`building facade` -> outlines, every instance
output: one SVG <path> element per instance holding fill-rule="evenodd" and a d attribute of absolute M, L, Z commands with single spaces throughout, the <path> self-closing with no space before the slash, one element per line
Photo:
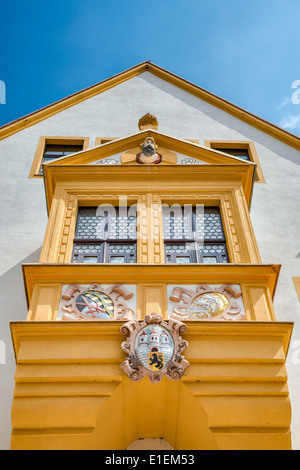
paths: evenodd
<path fill-rule="evenodd" d="M 1 447 L 16 449 L 123 449 L 133 448 L 200 449 L 300 449 L 299 364 L 299 289 L 300 267 L 299 238 L 299 138 L 176 76 L 155 65 L 146 62 L 1 128 L 2 265 L 1 288 L 4 304 L 0 333 L 4 352 L 0 368 L 2 388 Z"/>

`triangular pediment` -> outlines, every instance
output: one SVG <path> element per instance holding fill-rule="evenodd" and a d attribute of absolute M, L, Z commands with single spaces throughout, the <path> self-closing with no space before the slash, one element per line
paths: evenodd
<path fill-rule="evenodd" d="M 55 166 L 99 165 L 103 164 L 110 165 L 138 165 L 141 163 L 160 165 L 173 165 L 177 164 L 184 165 L 199 164 L 205 165 L 209 164 L 226 165 L 238 164 L 247 165 L 254 165 L 253 163 L 198 144 L 161 133 L 153 129 L 147 129 L 140 132 L 120 139 L 116 139 L 101 145 L 69 155 L 45 164 L 43 168 Z M 137 158 L 141 153 L 141 146 L 149 137 L 155 144 L 157 153 L 160 157 L 160 161 L 149 161 L 145 159 L 142 161 Z"/>
<path fill-rule="evenodd" d="M 186 140 L 180 139 L 164 134 L 152 129 L 146 129 L 138 133 L 120 139 L 116 139 L 101 145 L 57 159 L 42 166 L 43 170 L 48 209 L 50 208 L 53 200 L 56 184 L 68 184 L 93 186 L 98 184 L 102 181 L 113 182 L 119 186 L 120 179 L 126 182 L 126 186 L 136 187 L 137 180 L 141 188 L 157 180 L 164 181 L 168 184 L 172 181 L 177 183 L 190 185 L 192 180 L 196 185 L 201 181 L 223 181 L 227 185 L 240 184 L 243 188 L 247 203 L 250 204 L 256 164 Z M 137 162 L 137 152 L 141 151 L 141 144 L 147 139 L 153 139 L 158 154 L 162 157 L 160 163 L 142 164 Z M 100 164 L 105 160 L 118 160 L 110 164 Z M 189 158 L 192 162 L 183 162 Z"/>

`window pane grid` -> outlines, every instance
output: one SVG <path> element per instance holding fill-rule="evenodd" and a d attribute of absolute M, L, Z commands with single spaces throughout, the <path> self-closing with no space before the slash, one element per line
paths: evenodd
<path fill-rule="evenodd" d="M 165 255 L 167 263 L 226 263 L 229 261 L 226 247 L 226 242 L 219 208 L 215 207 L 205 207 L 203 212 L 197 213 L 196 208 L 192 207 L 192 218 L 188 218 L 184 213 L 181 217 L 185 220 L 180 225 L 180 213 L 177 217 L 177 223 L 178 227 L 187 227 L 186 231 L 194 236 L 184 237 L 182 235 L 184 232 L 180 230 L 176 232 L 173 228 L 172 214 L 164 213 Z M 176 237 L 176 233 L 182 236 Z"/>
<path fill-rule="evenodd" d="M 135 239 L 136 233 L 136 216 L 121 216 L 115 215 L 117 216 L 112 216 L 110 220 L 109 235 L 111 239 Z"/>
<path fill-rule="evenodd" d="M 104 262 L 119 263 L 136 263 L 136 214 L 127 216 L 123 214 L 119 217 L 119 209 L 111 207 L 105 208 L 101 208 L 101 212 L 98 216 L 98 208 L 94 207 L 84 207 L 78 209 L 78 214 L 74 241 L 73 256 L 73 262 L 82 263 L 100 263 Z M 124 211 L 124 207 L 120 210 Z"/>
<path fill-rule="evenodd" d="M 187 210 L 182 215 L 182 210 L 178 208 L 174 210 L 164 210 L 164 235 L 165 239 L 192 239 L 192 232 L 191 219 L 192 215 L 191 211 Z"/>

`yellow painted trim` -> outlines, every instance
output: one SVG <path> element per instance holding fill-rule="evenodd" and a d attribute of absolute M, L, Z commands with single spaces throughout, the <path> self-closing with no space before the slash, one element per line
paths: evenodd
<path fill-rule="evenodd" d="M 67 191 L 80 190 L 82 194 L 85 187 L 87 192 L 94 188 L 97 192 L 106 193 L 128 194 L 133 189 L 136 194 L 145 192 L 145 185 L 149 186 L 153 192 L 158 192 L 162 189 L 167 194 L 174 194 L 181 192 L 185 192 L 187 188 L 191 191 L 207 190 L 212 191 L 214 187 L 229 191 L 234 187 L 242 186 L 248 207 L 251 201 L 252 192 L 254 167 L 250 165 L 239 164 L 231 165 L 186 165 L 183 172 L 183 165 L 172 165 L 172 178 L 170 178 L 170 165 L 156 165 L 148 166 L 127 164 L 129 165 L 79 165 L 75 166 L 49 165 L 44 166 L 44 176 L 48 210 L 50 210 L 56 186 L 64 186 Z"/>
<path fill-rule="evenodd" d="M 204 144 L 208 147 L 217 150 L 221 148 L 226 148 L 247 149 L 250 157 L 251 161 L 257 165 L 256 172 L 255 181 L 261 183 L 265 183 L 265 180 L 254 142 L 252 141 L 228 141 L 204 140 Z"/>
<path fill-rule="evenodd" d="M 116 282 L 123 284 L 141 284 L 148 285 L 177 284 L 181 285 L 188 284 L 238 284 L 245 285 L 245 289 L 252 287 L 263 287 L 269 290 L 270 296 L 274 298 L 276 288 L 280 270 L 280 265 L 248 264 L 191 264 L 187 266 L 176 264 L 126 264 L 122 265 L 110 264 L 80 264 L 66 263 L 62 264 L 54 263 L 23 264 L 22 269 L 26 296 L 29 307 L 32 298 L 34 286 L 41 283 L 46 284 L 91 284 L 97 282 L 101 283 L 104 278 L 106 284 L 112 284 Z"/>
<path fill-rule="evenodd" d="M 78 137 L 56 136 L 41 136 L 39 140 L 37 148 L 35 154 L 30 172 L 28 178 L 43 178 L 43 176 L 39 174 L 39 172 L 44 152 L 46 144 L 56 144 L 63 145 L 61 144 L 72 145 L 78 145 L 83 144 L 83 151 L 89 148 L 90 137 Z"/>
<path fill-rule="evenodd" d="M 189 166 L 191 180 L 187 180 L 190 193 L 186 193 L 186 173 L 182 175 L 180 171 L 175 172 L 175 183 L 170 180 L 168 172 L 161 180 L 162 166 L 158 171 L 158 178 L 151 181 L 151 192 L 145 192 L 145 185 L 150 183 L 138 179 L 138 175 L 145 175 L 138 167 L 136 176 L 131 170 L 125 178 L 125 187 L 116 172 L 110 172 L 111 179 L 107 176 L 103 178 L 103 173 L 91 181 L 83 177 L 82 172 L 78 174 L 79 180 L 58 183 L 56 186 L 41 254 L 39 262 L 54 262 L 65 263 L 71 261 L 78 206 L 96 206 L 103 204 L 118 205 L 123 202 L 119 199 L 119 193 L 125 197 L 127 205 L 137 204 L 138 212 L 137 243 L 137 263 L 165 263 L 162 212 L 162 204 L 201 204 L 220 207 L 230 260 L 231 263 L 260 263 L 261 260 L 247 205 L 241 184 L 233 179 L 225 182 L 225 170 L 221 171 L 222 180 L 211 180 L 202 174 L 203 164 L 199 173 Z M 134 195 L 127 190 L 132 186 L 135 190 Z M 91 172 L 93 179 L 99 173 Z M 183 175 L 184 180 L 181 188 L 180 179 Z M 67 178 L 70 178 L 71 171 L 67 171 Z M 117 167 L 123 171 L 126 167 Z M 67 167 L 71 170 L 78 167 Z"/>
<path fill-rule="evenodd" d="M 130 382 L 119 367 L 125 356 L 120 345 L 124 338 L 120 331 L 120 322 L 11 322 L 10 326 L 16 361 L 15 386 L 12 408 L 12 449 L 86 449 L 125 450 L 135 439 L 151 437 L 167 439 L 175 450 L 203 449 L 291 449 L 290 427 L 291 413 L 285 365 L 294 324 L 288 322 L 189 322 L 187 331 L 182 338 L 188 341 L 188 347 L 184 354 L 190 365 L 180 381 L 172 381 L 165 378 L 158 384 L 153 384 L 146 378 L 137 383 Z M 153 396 L 157 406 L 153 408 Z"/>
<path fill-rule="evenodd" d="M 58 283 L 36 283 L 34 287 L 33 295 L 31 304 L 28 313 L 27 317 L 27 321 L 53 321 L 57 319 L 57 316 L 59 305 L 61 298 L 62 284 Z"/>
<path fill-rule="evenodd" d="M 23 341 L 34 341 L 34 337 L 42 336 L 45 342 L 54 340 L 59 337 L 63 340 L 67 339 L 70 344 L 70 358 L 74 353 L 76 356 L 76 351 L 70 341 L 72 339 L 86 340 L 88 334 L 102 337 L 104 340 L 111 338 L 121 343 L 124 338 L 120 331 L 120 327 L 121 323 L 117 321 L 81 322 L 20 322 L 10 322 L 10 327 L 16 360 L 20 354 L 24 352 L 20 350 L 20 346 Z M 206 321 L 204 322 L 188 321 L 188 330 L 183 337 L 194 342 L 196 336 L 201 344 L 201 339 L 206 336 L 213 336 L 221 338 L 230 336 L 235 339 L 239 336 L 250 337 L 248 335 L 259 336 L 263 339 L 269 337 L 282 342 L 284 357 L 280 358 L 273 357 L 269 362 L 279 362 L 284 363 L 288 353 L 293 326 L 293 322 L 216 322 Z M 103 349 L 96 348 L 91 348 L 91 355 L 96 354 L 95 358 L 101 363 L 101 356 L 108 358 L 107 352 Z M 115 360 L 119 362 L 123 354 L 121 347 Z M 51 351 L 44 350 L 45 354 L 51 355 Z M 226 362 L 230 362 L 233 360 L 228 357 Z M 24 364 L 29 360 L 24 357 Z M 239 363 L 238 357 L 234 360 Z M 209 354 L 206 354 L 209 361 Z M 61 361 L 61 354 L 58 360 Z M 244 362 L 241 357 L 240 362 Z M 189 355 L 193 354 L 190 350 Z M 120 370 L 119 375 L 123 374 Z"/>
<path fill-rule="evenodd" d="M 299 300 L 300 303 L 300 277 L 294 277 L 292 278 L 294 283 L 295 287 Z"/>
<path fill-rule="evenodd" d="M 119 137 L 96 137 L 95 140 L 95 147 L 100 146 L 107 143 L 112 141 L 115 140 L 119 139 Z"/>
<path fill-rule="evenodd" d="M 151 283 L 137 283 L 137 318 L 140 320 L 144 319 L 147 314 L 156 313 L 160 315 L 165 319 L 168 319 L 168 302 L 167 295 L 166 284 L 150 282 Z"/>
<path fill-rule="evenodd" d="M 261 259 L 245 198 L 240 188 L 232 184 L 230 188 L 220 186 L 216 183 L 210 187 L 209 183 L 204 190 L 199 185 L 198 192 L 192 194 L 187 192 L 183 195 L 179 193 L 170 195 L 161 195 L 161 201 L 170 205 L 175 204 L 193 204 L 202 204 L 208 206 L 217 206 L 220 208 L 224 231 L 226 240 L 230 263 L 260 263 Z"/>
<path fill-rule="evenodd" d="M 11 122 L 5 125 L 0 128 L 0 140 L 5 138 L 46 119 L 85 100 L 97 95 L 138 75 L 146 70 L 146 62 L 133 67 L 108 79 L 105 80 L 66 97 L 36 111 Z"/>
<path fill-rule="evenodd" d="M 269 286 L 264 282 L 254 280 L 240 283 L 243 296 L 243 301 L 247 321 L 276 321 L 276 318 L 272 302 Z M 27 317 L 27 321 L 56 321 L 59 309 L 59 305 L 61 300 L 63 284 L 47 282 L 43 283 L 39 282 L 34 284 L 32 296 Z M 137 319 L 142 320 L 147 315 L 154 313 L 161 315 L 164 319 L 168 319 L 170 313 L 168 305 L 167 282 L 161 283 L 150 282 L 146 283 L 140 283 L 137 277 L 135 283 L 137 289 L 136 306 Z M 222 284 L 228 283 L 226 277 L 224 277 Z M 115 278 L 113 284 L 118 283 L 119 279 Z M 185 283 L 176 283 L 182 287 Z"/>
<path fill-rule="evenodd" d="M 100 145 L 68 156 L 62 157 L 46 164 L 45 167 L 49 167 L 54 165 L 75 165 L 90 164 L 99 159 L 111 156 L 118 153 L 126 152 L 136 147 L 139 149 L 140 144 L 148 137 L 153 137 L 157 145 L 170 150 L 181 153 L 208 163 L 220 164 L 236 164 L 238 163 L 253 166 L 252 162 L 242 160 L 209 147 L 200 145 L 197 143 L 161 133 L 155 130 L 149 129 L 121 138 L 116 138 Z"/>
<path fill-rule="evenodd" d="M 112 77 L 99 83 L 67 97 L 26 116 L 25 116 L 5 125 L 0 128 L 0 140 L 4 139 L 17 132 L 31 126 L 91 97 L 109 89 L 142 73 L 147 71 L 197 97 L 245 122 L 250 125 L 299 150 L 300 148 L 300 138 L 297 136 L 237 106 L 194 84 L 156 65 L 146 61 Z"/>
<path fill-rule="evenodd" d="M 105 204 L 113 206 L 117 206 L 122 205 L 126 206 L 137 205 L 137 233 L 143 233 L 139 226 L 147 225 L 147 213 L 143 214 L 143 196 L 134 194 L 126 194 L 126 200 L 122 199 L 117 192 L 113 193 L 107 191 L 101 194 L 101 190 L 94 187 L 84 186 L 81 191 L 81 185 L 79 182 L 76 188 L 65 190 L 63 185 L 58 185 L 56 188 L 47 226 L 42 249 L 39 261 L 41 263 L 58 262 L 60 263 L 71 262 L 73 247 L 73 241 L 74 237 L 78 211 L 78 207 L 91 206 L 97 207 L 98 205 Z M 148 253 L 147 249 L 149 237 L 147 231 L 145 236 L 137 237 L 137 262 L 148 262 L 148 257 L 143 260 L 143 252 Z M 146 249 L 143 248 L 146 243 Z"/>
<path fill-rule="evenodd" d="M 99 146 L 112 141 L 114 140 L 118 140 L 121 138 L 119 137 L 96 137 L 95 140 L 95 147 Z M 183 139 L 185 140 L 192 143 L 200 145 L 199 144 L 199 140 L 197 139 Z M 147 129 L 149 129 L 148 127 Z"/>

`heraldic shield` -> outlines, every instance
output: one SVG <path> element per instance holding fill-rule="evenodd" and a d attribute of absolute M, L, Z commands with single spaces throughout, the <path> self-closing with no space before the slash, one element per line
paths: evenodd
<path fill-rule="evenodd" d="M 132 381 L 139 381 L 147 375 L 152 382 L 159 382 L 163 375 L 172 380 L 178 380 L 183 376 L 185 369 L 189 366 L 189 362 L 180 354 L 188 347 L 187 341 L 181 339 L 180 334 L 187 332 L 187 326 L 183 323 L 174 319 L 165 322 L 161 316 L 154 313 L 146 316 L 144 321 L 140 322 L 136 320 L 128 322 L 121 327 L 121 333 L 129 335 L 127 339 L 121 346 L 124 352 L 128 355 L 125 360 L 121 365 L 121 368 Z"/>

